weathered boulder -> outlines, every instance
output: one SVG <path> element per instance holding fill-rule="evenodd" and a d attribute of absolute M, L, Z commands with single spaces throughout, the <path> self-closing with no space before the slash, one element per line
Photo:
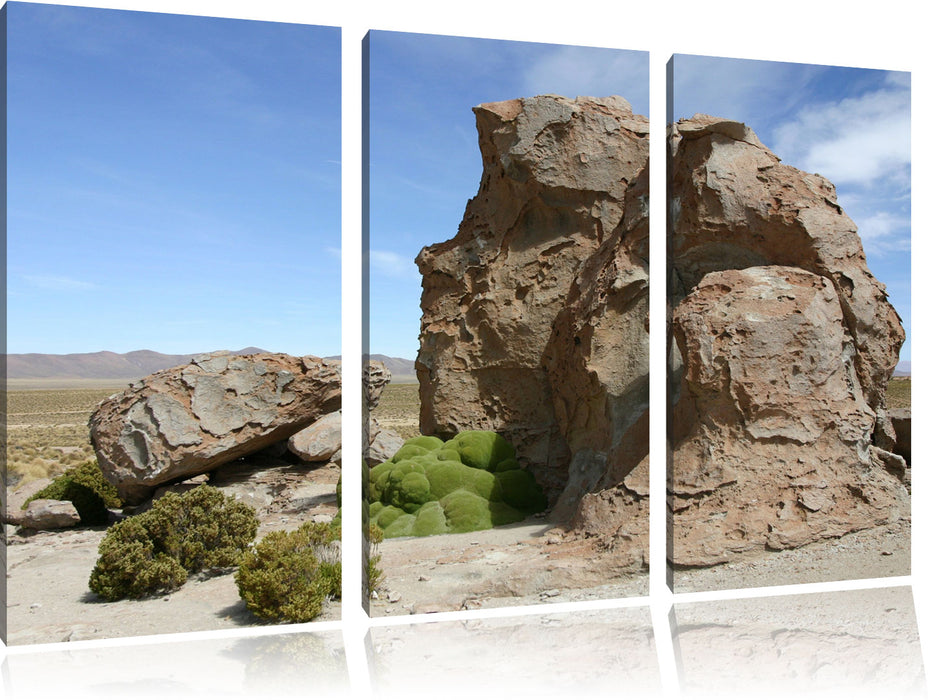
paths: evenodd
<path fill-rule="evenodd" d="M 671 134 L 669 272 L 671 413 L 668 426 L 671 454 L 669 497 L 673 537 L 672 562 L 681 565 L 707 565 L 728 561 L 747 549 L 787 548 L 887 522 L 910 513 L 908 493 L 901 483 L 906 464 L 893 452 L 895 434 L 886 408 L 885 387 L 896 363 L 904 333 L 882 285 L 869 272 L 855 226 L 837 204 L 834 187 L 825 179 L 782 164 L 744 124 L 698 115 L 675 125 Z"/>
<path fill-rule="evenodd" d="M 364 372 L 365 405 L 362 416 L 363 422 L 363 436 L 362 444 L 365 463 L 371 467 L 388 460 L 402 447 L 404 439 L 392 430 L 380 425 L 377 419 L 371 415 L 376 409 L 385 386 L 390 382 L 392 376 L 390 371 L 382 361 L 369 360 Z"/>
<path fill-rule="evenodd" d="M 374 360 L 369 360 L 364 372 L 365 404 L 368 411 L 372 410 L 376 408 L 384 388 L 391 381 L 391 373 L 384 363 Z"/>
<path fill-rule="evenodd" d="M 844 320 L 856 348 L 855 366 L 865 399 L 879 418 L 878 441 L 886 442 L 891 429 L 886 414 L 885 390 L 894 370 L 905 335 L 895 309 L 888 303 L 885 288 L 869 271 L 855 224 L 838 205 L 834 185 L 820 175 L 807 173 L 781 163 L 745 124 L 700 114 L 673 125 L 670 140 L 672 160 L 669 194 L 671 233 L 668 240 L 671 304 L 686 296 L 708 272 L 768 265 L 800 267 L 830 280 L 842 305 Z"/>
<path fill-rule="evenodd" d="M 423 276 L 421 336 L 416 368 L 420 386 L 420 432 L 449 438 L 464 429 L 496 430 L 516 446 L 519 460 L 533 473 L 561 517 L 598 527 L 592 516 L 576 512 L 584 496 L 621 504 L 620 508 L 588 508 L 597 518 L 614 517 L 613 529 L 633 519 L 635 531 L 647 529 L 638 511 L 648 489 L 637 468 L 647 455 L 647 254 L 648 122 L 619 97 L 569 99 L 550 95 L 482 105 L 475 108 L 483 166 L 479 193 L 469 202 L 457 234 L 453 239 L 423 249 L 416 261 Z"/>
<path fill-rule="evenodd" d="M 310 425 L 291 436 L 288 441 L 288 450 L 306 462 L 318 462 L 327 461 L 341 449 L 341 411 L 335 411 L 320 418 Z"/>
<path fill-rule="evenodd" d="M 887 522 L 894 516 L 894 505 L 906 505 L 906 493 L 877 460 L 871 443 L 875 417 L 857 382 L 856 355 L 833 284 L 826 278 L 792 267 L 770 266 L 708 273 L 674 311 L 672 329 L 684 365 L 683 378 L 670 429 L 673 442 L 670 506 L 674 514 L 673 543 L 674 561 L 688 566 L 728 561 L 733 554 L 756 548 L 786 548 Z"/>
<path fill-rule="evenodd" d="M 28 530 L 47 530 L 73 527 L 79 524 L 81 519 L 73 503 L 69 501 L 63 501 L 47 499 L 36 499 L 28 504 L 25 510 L 8 521 Z"/>
<path fill-rule="evenodd" d="M 258 354 L 238 357 L 224 352 L 198 356 L 186 365 L 158 372 L 131 385 L 127 390 L 102 401 L 89 420 L 91 439 L 100 466 L 107 479 L 116 485 L 122 499 L 131 504 L 143 501 L 157 485 L 199 474 L 283 440 L 324 415 L 340 409 L 340 363 L 309 356 L 299 358 L 281 354 Z"/>
<path fill-rule="evenodd" d="M 404 444 L 404 439 L 393 430 L 380 426 L 377 421 L 372 419 L 369 444 L 365 452 L 365 462 L 371 467 L 391 459 Z"/>

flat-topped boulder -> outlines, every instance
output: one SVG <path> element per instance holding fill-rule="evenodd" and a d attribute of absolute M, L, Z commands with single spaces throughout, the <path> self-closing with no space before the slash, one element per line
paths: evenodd
<path fill-rule="evenodd" d="M 220 465 L 284 440 L 323 416 L 340 409 L 340 363 L 311 356 L 299 357 L 268 353 L 240 356 L 220 352 L 197 356 L 188 364 L 157 372 L 131 385 L 128 389 L 101 402 L 89 420 L 91 439 L 101 470 L 127 503 L 139 503 L 151 494 L 156 486 L 207 472 Z"/>
<path fill-rule="evenodd" d="M 6 517 L 8 523 L 18 525 L 24 530 L 50 530 L 66 528 L 77 526 L 81 519 L 73 503 L 66 501 L 47 499 L 35 499 L 21 513 Z"/>

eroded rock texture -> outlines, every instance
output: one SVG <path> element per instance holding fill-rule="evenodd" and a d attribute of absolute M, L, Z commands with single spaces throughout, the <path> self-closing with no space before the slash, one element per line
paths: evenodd
<path fill-rule="evenodd" d="M 281 354 L 261 354 L 237 356 L 221 352 L 196 357 L 187 365 L 157 372 L 131 385 L 127 390 L 102 401 L 89 420 L 91 438 L 101 470 L 127 503 L 138 503 L 151 494 L 156 485 L 207 472 L 220 465 L 283 440 L 322 417 L 340 408 L 340 363 L 309 356 L 299 358 Z"/>
<path fill-rule="evenodd" d="M 478 194 L 469 202 L 456 237 L 424 249 L 416 260 L 423 277 L 421 343 L 416 368 L 420 384 L 421 432 L 448 437 L 467 429 L 496 430 L 517 446 L 518 455 L 545 490 L 557 516 L 585 530 L 645 532 L 647 425 L 648 122 L 619 97 L 568 99 L 544 96 L 481 105 L 475 109 L 484 169 Z"/>
<path fill-rule="evenodd" d="M 825 179 L 782 164 L 744 124 L 699 115 L 678 123 L 671 132 L 669 286 L 671 317 L 669 440 L 672 447 L 669 504 L 672 515 L 674 564 L 705 565 L 728 561 L 744 550 L 793 547 L 875 525 L 909 514 L 909 499 L 901 481 L 905 465 L 893 452 L 895 435 L 884 399 L 905 333 L 882 285 L 868 270 L 856 227 L 837 204 L 834 186 Z"/>

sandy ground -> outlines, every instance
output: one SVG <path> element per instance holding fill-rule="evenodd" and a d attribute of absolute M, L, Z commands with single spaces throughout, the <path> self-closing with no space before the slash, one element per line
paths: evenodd
<path fill-rule="evenodd" d="M 739 562 L 704 568 L 678 570 L 673 572 L 673 587 L 675 593 L 743 588 L 910 575 L 910 519 L 902 519 L 894 523 L 849 534 L 842 537 L 825 540 L 796 549 L 752 554 Z"/>
<path fill-rule="evenodd" d="M 43 532 L 22 536 L 11 526 L 6 526 L 8 535 L 7 560 L 7 611 L 8 641 L 10 645 L 33 644 L 234 628 L 271 624 L 252 616 L 239 596 L 233 570 L 216 577 L 192 576 L 183 586 L 170 594 L 141 600 L 102 601 L 88 590 L 88 579 L 97 558 L 97 548 L 106 531 L 104 527 Z M 330 519 L 336 513 L 335 490 L 339 469 L 335 466 L 316 469 L 272 469 L 251 474 L 249 468 L 229 474 L 221 487 L 257 508 L 261 521 L 258 538 L 275 529 L 294 529 L 305 519 Z M 340 601 L 327 602 L 321 621 L 340 619 Z M 14 491 L 9 504 L 15 508 L 28 494 Z"/>
<path fill-rule="evenodd" d="M 628 545 L 611 546 L 596 539 L 581 541 L 569 540 L 546 519 L 531 518 L 517 525 L 464 534 L 386 540 L 379 546 L 385 578 L 370 606 L 374 617 L 560 602 L 626 598 L 648 594 L 648 570 L 642 561 L 635 561 Z M 181 588 L 165 596 L 137 601 L 102 602 L 87 590 L 87 582 L 105 529 L 99 528 L 9 536 L 7 581 L 9 644 L 17 645 L 231 628 L 265 624 L 249 613 L 240 599 L 231 573 L 211 578 L 193 577 Z M 675 591 L 683 592 L 902 575 L 910 573 L 909 521 L 900 522 L 783 552 L 764 552 L 737 563 L 674 572 Z M 257 477 L 236 482 L 237 493 L 260 508 L 269 502 L 260 535 L 272 529 L 291 529 L 315 512 L 325 518 L 333 514 L 337 468 L 318 471 L 312 484 L 307 474 L 281 473 L 273 480 Z M 320 620 L 340 619 L 340 603 L 329 604 Z"/>
<path fill-rule="evenodd" d="M 385 578 L 370 606 L 372 616 L 419 614 L 444 611 L 640 596 L 649 593 L 647 569 L 633 561 L 629 552 L 603 548 L 596 540 L 568 541 L 547 520 L 532 518 L 518 524 L 485 531 L 418 538 L 397 538 L 386 540 L 380 545 L 381 564 Z"/>

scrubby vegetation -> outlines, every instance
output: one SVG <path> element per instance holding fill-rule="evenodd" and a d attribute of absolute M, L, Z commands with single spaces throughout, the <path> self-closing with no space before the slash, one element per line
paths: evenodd
<path fill-rule="evenodd" d="M 547 507 L 547 499 L 531 474 L 519 468 L 514 447 L 501 436 L 491 431 L 464 431 L 445 443 L 437 437 L 421 436 L 407 440 L 391 460 L 375 466 L 369 474 L 369 520 L 383 531 L 384 537 L 415 536 L 474 531 L 519 521 Z"/>
<path fill-rule="evenodd" d="M 64 474 L 57 477 L 50 484 L 33 495 L 23 504 L 24 509 L 32 500 L 49 499 L 72 502 L 78 512 L 82 525 L 91 525 L 106 524 L 110 518 L 108 508 L 119 508 L 122 504 L 115 487 L 105 479 L 95 460 L 90 460 L 78 466 L 66 470 Z"/>
<path fill-rule="evenodd" d="M 313 523 L 309 522 L 292 531 L 273 531 L 246 552 L 235 577 L 239 592 L 251 612 L 263 619 L 293 622 L 308 622 L 319 616 L 326 600 L 341 597 L 341 573 L 340 548 L 335 544 L 340 541 L 340 527 L 330 523 Z"/>
<path fill-rule="evenodd" d="M 911 408 L 911 380 L 908 376 L 907 378 L 893 379 L 889 382 L 886 395 L 888 408 Z"/>
<path fill-rule="evenodd" d="M 366 572 L 367 594 L 369 595 L 379 587 L 383 581 L 384 577 L 383 571 L 378 567 L 381 557 L 379 553 L 379 546 L 383 539 L 383 533 L 376 525 L 370 525 L 367 533 L 369 549 L 366 564 Z"/>
<path fill-rule="evenodd" d="M 114 392 L 113 388 L 83 388 L 79 389 L 36 390 L 25 391 L 15 390 L 8 391 L 7 422 L 7 485 L 11 487 L 38 479 L 58 476 L 69 468 L 81 465 L 95 456 L 88 437 L 87 421 L 98 402 Z"/>
<path fill-rule="evenodd" d="M 110 528 L 99 546 L 99 557 L 89 580 L 89 588 L 103 599 L 112 601 L 124 598 L 140 598 L 172 590 L 182 585 L 190 574 L 202 571 L 215 572 L 238 565 L 246 549 L 255 537 L 259 522 L 254 509 L 213 487 L 202 485 L 182 494 L 170 493 L 155 501 L 151 509 L 114 525 Z"/>
<path fill-rule="evenodd" d="M 390 383 L 383 389 L 379 404 L 372 414 L 382 426 L 388 427 L 405 439 L 419 436 L 419 412 L 420 408 L 419 387 L 417 383 L 400 384 L 396 383 Z"/>

